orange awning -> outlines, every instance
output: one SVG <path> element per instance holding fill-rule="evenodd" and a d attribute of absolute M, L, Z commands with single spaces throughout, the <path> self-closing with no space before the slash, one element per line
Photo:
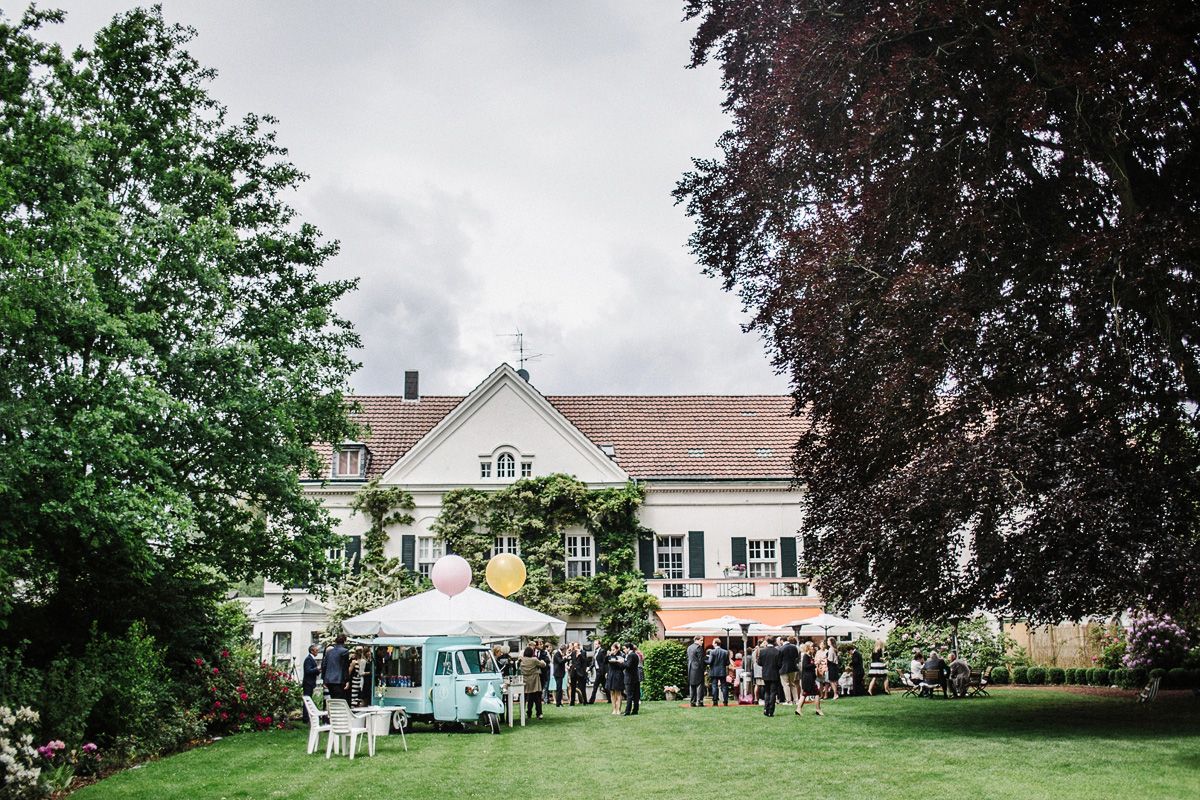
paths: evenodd
<path fill-rule="evenodd" d="M 800 619 L 806 619 L 819 615 L 823 610 L 818 607 L 776 607 L 770 608 L 739 607 L 735 608 L 695 608 L 660 610 L 656 612 L 668 632 L 683 625 L 704 620 L 717 618 L 727 615 L 744 619 L 752 619 L 769 627 L 782 628 L 789 622 Z"/>

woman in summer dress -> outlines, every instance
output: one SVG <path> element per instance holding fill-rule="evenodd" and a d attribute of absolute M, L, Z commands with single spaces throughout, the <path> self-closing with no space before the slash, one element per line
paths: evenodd
<path fill-rule="evenodd" d="M 882 693 L 889 694 L 889 680 L 884 649 L 884 642 L 876 641 L 868 673 L 871 680 L 868 687 L 868 695 L 874 695 L 877 681 L 882 683 Z"/>
<path fill-rule="evenodd" d="M 796 715 L 802 715 L 802 708 L 809 699 L 814 700 L 816 707 L 815 713 L 819 716 L 825 716 L 821 710 L 821 701 L 817 682 L 813 643 L 809 641 L 804 643 L 801 648 L 801 663 L 800 668 L 801 696 L 795 712 Z"/>

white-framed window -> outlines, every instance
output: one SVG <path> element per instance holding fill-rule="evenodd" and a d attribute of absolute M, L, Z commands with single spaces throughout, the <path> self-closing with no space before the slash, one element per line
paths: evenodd
<path fill-rule="evenodd" d="M 516 473 L 515 460 L 514 456 L 509 453 L 501 453 L 496 460 L 496 477 L 501 479 L 508 478 L 514 478 Z"/>
<path fill-rule="evenodd" d="M 658 536 L 656 540 L 656 573 L 661 573 L 663 578 L 676 579 L 684 579 L 684 537 L 680 535 L 668 535 L 666 536 Z"/>
<path fill-rule="evenodd" d="M 480 478 L 490 478 L 492 473 L 492 465 L 490 461 L 480 461 Z"/>
<path fill-rule="evenodd" d="M 521 464 L 521 477 L 523 478 L 532 477 L 532 463 L 524 460 Z"/>
<path fill-rule="evenodd" d="M 442 540 L 432 536 L 418 536 L 417 541 L 417 565 L 418 571 L 423 577 L 428 578 L 433 565 L 444 553 L 444 545 Z"/>
<path fill-rule="evenodd" d="M 498 535 L 494 537 L 494 544 L 492 552 L 493 557 L 500 554 L 506 553 L 520 556 L 520 549 L 519 536 L 513 535 Z"/>
<path fill-rule="evenodd" d="M 273 634 L 272 647 L 272 654 L 275 656 L 291 656 L 292 633 L 288 631 L 278 631 Z"/>
<path fill-rule="evenodd" d="M 363 473 L 363 449 L 359 447 L 352 447 L 335 452 L 333 477 L 361 477 Z"/>
<path fill-rule="evenodd" d="M 594 573 L 593 544 L 592 535 L 567 535 L 566 540 L 566 555 L 567 577 L 591 577 Z"/>
<path fill-rule="evenodd" d="M 776 555 L 777 551 L 777 540 L 748 540 L 747 544 L 748 552 L 748 576 L 762 578 L 776 577 L 777 573 Z"/>

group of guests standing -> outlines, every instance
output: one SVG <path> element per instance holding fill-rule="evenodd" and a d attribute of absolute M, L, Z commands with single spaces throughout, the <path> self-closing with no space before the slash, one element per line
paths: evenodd
<path fill-rule="evenodd" d="M 704 650 L 703 637 L 697 636 L 687 650 L 690 706 L 697 707 L 704 706 L 706 676 L 713 708 L 719 704 L 728 706 L 731 683 L 736 689 L 746 685 L 750 691 L 742 691 L 738 698 L 753 701 L 757 695 L 765 716 L 774 717 L 778 704 L 795 705 L 795 715 L 802 715 L 804 704 L 814 702 L 816 715 L 824 716 L 820 705 L 823 693 L 818 676 L 818 650 L 812 641 L 799 644 L 796 637 L 767 637 L 751 653 L 747 664 L 738 652 L 732 657 L 719 638 L 715 639 L 710 649 Z M 822 674 L 828 677 L 829 663 L 828 653 L 821 650 Z M 838 663 L 834 647 L 834 665 Z"/>
<path fill-rule="evenodd" d="M 552 651 L 542 640 L 533 640 L 518 659 L 513 659 L 499 647 L 494 650 L 502 674 L 519 674 L 523 680 L 527 716 L 543 718 L 543 702 L 549 704 L 552 695 L 556 706 L 562 707 L 564 685 L 568 687 L 568 703 L 573 706 L 578 698 L 580 705 L 594 704 L 599 690 L 603 689 L 612 707 L 612 714 L 637 715 L 640 708 L 641 683 L 643 675 L 642 654 L 633 643 L 613 643 L 607 650 L 597 639 L 589 655 L 579 643 L 561 644 Z M 596 669 L 596 679 L 589 699 L 587 689 L 589 668 L 593 663 Z M 622 700 L 626 704 L 621 711 Z"/>

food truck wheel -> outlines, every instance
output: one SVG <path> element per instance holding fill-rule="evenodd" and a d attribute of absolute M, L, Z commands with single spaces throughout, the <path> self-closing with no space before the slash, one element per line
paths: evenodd
<path fill-rule="evenodd" d="M 406 712 L 402 710 L 398 710 L 393 712 L 391 720 L 391 729 L 394 731 L 407 730 L 409 726 Z"/>
<path fill-rule="evenodd" d="M 499 734 L 501 731 L 501 725 L 497 714 L 493 712 L 484 712 L 483 716 L 489 728 L 491 734 Z"/>

